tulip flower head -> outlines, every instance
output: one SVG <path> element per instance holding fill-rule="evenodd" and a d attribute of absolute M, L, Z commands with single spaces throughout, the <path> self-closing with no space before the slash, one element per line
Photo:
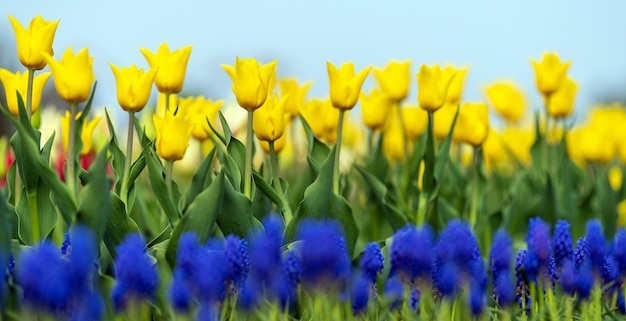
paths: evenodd
<path fill-rule="evenodd" d="M 528 106 L 528 102 L 520 89 L 514 84 L 506 82 L 497 82 L 486 88 L 486 95 L 493 109 L 508 122 L 515 123 L 519 121 L 524 114 Z"/>
<path fill-rule="evenodd" d="M 207 122 L 207 118 L 213 127 L 214 126 L 219 111 L 223 105 L 224 101 L 222 100 L 213 101 L 212 99 L 208 99 L 202 96 L 197 96 L 193 97 L 188 97 L 179 99 L 179 109 L 187 115 L 193 129 L 192 132 L 192 136 L 199 141 L 207 140 L 213 132 L 208 123 Z"/>
<path fill-rule="evenodd" d="M 63 55 L 60 61 L 55 60 L 52 56 L 44 52 L 44 59 L 50 67 L 57 92 L 61 98 L 70 103 L 80 103 L 86 101 L 89 96 L 92 85 L 95 80 L 95 76 L 93 72 L 93 58 L 89 56 L 88 49 L 83 47 L 75 56 L 72 49 L 70 46 Z"/>
<path fill-rule="evenodd" d="M 153 121 L 156 133 L 156 149 L 159 156 L 165 160 L 172 161 L 181 160 L 184 156 L 186 150 L 189 145 L 189 141 L 193 128 L 189 123 L 188 116 L 185 112 L 177 108 L 173 111 L 166 111 L 163 119 L 157 115 L 153 115 Z"/>
<path fill-rule="evenodd" d="M 360 94 L 361 88 L 371 68 L 372 67 L 368 67 L 355 74 L 354 64 L 351 62 L 343 63 L 339 69 L 335 67 L 332 63 L 327 62 L 327 69 L 329 78 L 330 90 L 330 97 L 333 107 L 340 109 L 347 110 L 351 109 L 355 106 Z"/>
<path fill-rule="evenodd" d="M 97 117 L 89 121 L 85 121 L 81 132 L 81 136 L 82 148 L 80 152 L 80 156 L 84 156 L 89 154 L 93 149 L 93 134 L 100 121 L 101 117 Z M 66 111 L 65 115 L 61 119 L 62 143 L 65 151 L 67 152 L 68 148 L 69 134 L 70 111 Z M 76 116 L 76 120 L 80 118 L 82 113 L 78 112 Z"/>
<path fill-rule="evenodd" d="M 434 112 L 442 107 L 446 100 L 446 96 L 454 75 L 444 77 L 438 64 L 431 67 L 425 65 L 421 65 L 420 70 L 417 76 L 418 93 L 417 97 L 420 107 L 426 110 Z"/>
<path fill-rule="evenodd" d="M 533 59 L 531 61 L 535 74 L 535 79 L 538 90 L 544 95 L 550 95 L 559 89 L 567 77 L 567 72 L 572 63 L 568 61 L 562 62 L 557 53 L 544 53 L 541 62 L 538 62 Z"/>
<path fill-rule="evenodd" d="M 554 118 L 563 118 L 569 116 L 573 112 L 575 101 L 576 95 L 578 91 L 578 85 L 571 78 L 567 78 L 562 83 L 558 90 L 554 91 L 548 98 L 547 105 L 547 111 L 550 116 Z"/>
<path fill-rule="evenodd" d="M 468 72 L 469 71 L 467 67 L 455 68 L 451 66 L 446 66 L 442 71 L 442 76 L 444 83 L 449 81 L 450 83 L 446 95 L 445 102 L 453 106 L 458 106 L 460 103 L 462 95 L 464 90 L 465 82 Z"/>
<path fill-rule="evenodd" d="M 285 96 L 289 93 L 289 98 L 285 105 L 285 112 L 290 115 L 290 119 L 297 118 L 298 114 L 304 103 L 305 98 L 311 86 L 311 82 L 307 82 L 301 85 L 299 85 L 296 79 L 281 79 L 279 82 L 280 93 L 281 97 Z"/>
<path fill-rule="evenodd" d="M 261 107 L 265 102 L 271 89 L 271 82 L 276 69 L 277 61 L 273 61 L 264 65 L 259 64 L 257 60 L 253 58 L 246 58 L 242 59 L 236 56 L 236 61 L 234 66 L 226 65 L 221 65 L 231 78 L 233 82 L 232 90 L 235 95 L 239 105 L 246 110 L 255 110 Z"/>
<path fill-rule="evenodd" d="M 391 107 L 392 103 L 389 97 L 385 93 L 378 89 L 372 89 L 368 95 L 361 93 L 361 107 L 362 111 L 361 113 L 364 124 L 373 130 L 381 130 L 384 126 L 387 120 Z"/>
<path fill-rule="evenodd" d="M 489 116 L 487 103 L 464 103 L 460 108 L 456 126 L 455 125 L 453 136 L 458 140 L 476 147 L 481 145 L 486 140 L 489 129 Z"/>
<path fill-rule="evenodd" d="M 399 102 L 404 100 L 408 94 L 410 83 L 410 74 L 411 62 L 407 60 L 403 62 L 392 61 L 383 69 L 374 69 L 374 74 L 379 86 L 384 93 L 395 102 Z"/>
<path fill-rule="evenodd" d="M 156 54 L 144 48 L 139 49 L 146 59 L 151 69 L 158 69 L 158 72 L 154 81 L 159 91 L 163 93 L 179 93 L 182 89 L 185 77 L 187 65 L 192 48 L 191 46 L 187 46 L 172 52 L 169 48 L 167 43 L 163 43 L 159 48 Z"/>
<path fill-rule="evenodd" d="M 13 73 L 5 69 L 0 68 L 0 83 L 1 81 L 5 91 L 9 111 L 17 117 L 19 114 L 17 92 L 22 98 L 22 100 L 25 104 L 28 83 L 28 72 L 21 73 L 19 72 Z M 51 74 L 47 72 L 40 74 L 34 78 L 33 87 L 33 94 L 32 113 L 35 113 L 39 109 L 43 90 Z"/>
<path fill-rule="evenodd" d="M 153 82 L 157 74 L 157 70 L 153 69 L 145 73 L 142 67 L 139 70 L 135 64 L 130 67 L 123 67 L 121 69 L 111 63 L 110 65 L 116 80 L 117 88 L 117 99 L 122 109 L 128 112 L 140 112 L 145 106 L 149 98 Z"/>
<path fill-rule="evenodd" d="M 426 130 L 428 123 L 428 117 L 427 112 L 423 109 L 419 108 L 416 104 L 412 106 L 405 106 L 400 109 L 401 115 L 402 117 L 405 134 L 410 140 L 414 140 L 423 134 Z M 456 109 L 453 110 L 456 112 Z"/>
<path fill-rule="evenodd" d="M 51 21 L 44 20 L 40 15 L 36 15 L 31 21 L 27 29 L 23 27 L 19 21 L 14 17 L 8 16 L 15 34 L 19 60 L 24 66 L 30 69 L 39 70 L 43 69 L 47 63 L 44 57 L 43 53 L 47 53 L 50 57 L 54 54 L 52 45 L 59 20 Z"/>
<path fill-rule="evenodd" d="M 275 93 L 273 96 L 268 97 L 262 107 L 257 109 L 253 121 L 253 125 L 254 131 L 258 139 L 262 141 L 274 141 L 278 139 L 283 135 L 285 124 L 284 118 L 286 101 L 289 99 L 289 95 L 281 97 L 280 101 Z"/>

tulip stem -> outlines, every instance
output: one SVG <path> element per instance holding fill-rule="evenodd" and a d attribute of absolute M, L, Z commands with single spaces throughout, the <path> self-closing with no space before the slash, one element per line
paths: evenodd
<path fill-rule="evenodd" d="M 168 92 L 166 92 L 165 95 L 165 112 L 166 114 L 169 110 L 169 105 L 170 95 L 172 95 Z"/>
<path fill-rule="evenodd" d="M 479 177 L 480 171 L 479 164 L 480 164 L 479 160 L 481 149 L 480 145 L 479 147 L 474 147 L 473 152 L 473 166 L 472 189 L 472 196 L 470 208 L 470 212 L 469 221 L 472 228 L 476 227 L 477 216 L 477 212 L 479 200 Z"/>
<path fill-rule="evenodd" d="M 77 199 L 78 195 L 77 189 L 76 174 L 76 157 L 75 153 L 76 131 L 76 125 L 77 103 L 70 103 L 70 116 L 69 123 L 68 146 L 66 158 L 66 182 L 71 194 Z"/>
<path fill-rule="evenodd" d="M 173 202 L 172 184 L 173 166 L 173 161 L 167 159 L 166 164 L 165 172 L 166 178 L 166 186 L 168 195 Z"/>
<path fill-rule="evenodd" d="M 400 106 L 398 102 L 394 102 L 395 109 L 397 114 L 398 120 L 400 124 L 402 132 L 402 136 L 403 140 L 402 141 L 404 156 L 404 162 L 408 162 L 409 153 L 408 142 L 408 138 L 406 135 L 406 125 L 401 113 Z"/>
<path fill-rule="evenodd" d="M 270 168 L 272 175 L 272 180 L 274 188 L 278 194 L 282 203 L 280 209 L 284 216 L 285 224 L 289 223 L 293 216 L 290 206 L 284 194 L 278 173 L 278 165 L 277 156 L 275 150 L 274 141 L 269 141 Z"/>
<path fill-rule="evenodd" d="M 31 120 L 32 116 L 32 96 L 34 77 L 35 70 L 31 68 L 28 68 L 28 76 L 27 91 L 27 95 L 25 105 L 26 113 L 29 120 Z"/>
<path fill-rule="evenodd" d="M 129 116 L 127 133 L 126 156 L 124 169 L 122 178 L 121 193 L 121 200 L 128 206 L 127 202 L 128 194 L 128 177 L 130 172 L 130 168 L 132 163 L 132 149 L 133 145 L 134 125 L 134 112 L 130 111 L 128 114 Z M 130 212 L 130 208 L 127 208 L 127 212 Z"/>
<path fill-rule="evenodd" d="M 339 184 L 340 178 L 339 164 L 340 160 L 340 153 L 342 138 L 342 131 L 345 111 L 346 110 L 340 109 L 337 130 L 337 135 L 335 144 L 336 148 L 334 160 L 333 183 L 333 192 L 338 195 L 340 194 Z"/>
<path fill-rule="evenodd" d="M 254 110 L 248 110 L 247 128 L 246 149 L 245 159 L 244 178 L 244 194 L 250 199 L 252 199 L 251 191 L 252 175 L 253 137 L 253 116 Z"/>

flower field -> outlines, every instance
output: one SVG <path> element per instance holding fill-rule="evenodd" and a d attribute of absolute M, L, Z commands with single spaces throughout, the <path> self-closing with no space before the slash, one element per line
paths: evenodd
<path fill-rule="evenodd" d="M 118 107 L 94 108 L 92 101 L 98 85 L 88 48 L 52 51 L 59 20 L 49 21 L 38 15 L 27 24 L 9 16 L 23 70 L 0 69 L 0 81 L 7 96 L 0 112 L 16 129 L 10 137 L 0 139 L 0 265 L 5 273 L 0 285 L 0 320 L 619 320 L 626 319 L 626 189 L 621 182 L 626 161 L 626 107 L 621 103 L 592 107 L 582 121 L 573 119 L 579 84 L 567 73 L 573 63 L 552 52 L 530 60 L 528 67 L 534 71 L 536 87 L 523 89 L 511 81 L 495 81 L 484 89 L 484 101 L 464 101 L 463 94 L 469 67 L 430 65 L 413 66 L 411 61 L 390 61 L 386 66 L 357 68 L 352 62 L 326 64 L 329 84 L 326 97 L 309 97 L 311 82 L 279 76 L 280 62 L 238 57 L 220 66 L 231 79 L 235 102 L 181 94 L 192 46 L 171 50 L 166 42 L 156 49 L 139 48 L 146 60 L 128 67 L 109 63 L 116 82 Z M 43 107 L 42 90 L 51 79 L 65 106 Z M 533 113 L 525 90 L 537 90 L 543 105 Z M 371 91 L 361 90 L 368 76 L 377 84 Z M 121 112 L 128 121 L 119 125 L 110 111 Z M 407 95 L 416 86 L 417 97 Z M 147 102 L 158 95 L 155 106 Z"/>

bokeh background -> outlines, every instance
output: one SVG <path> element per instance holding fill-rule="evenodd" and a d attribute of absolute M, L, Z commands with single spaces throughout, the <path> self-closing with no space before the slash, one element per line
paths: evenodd
<path fill-rule="evenodd" d="M 574 61 L 569 74 L 581 84 L 576 109 L 578 116 L 595 103 L 626 99 L 626 0 L 590 1 L 510 1 L 492 0 L 456 1 L 369 1 L 365 0 L 271 1 L 210 1 L 172 0 L 134 1 L 125 0 L 93 1 L 67 0 L 61 1 L 3 0 L 0 7 L 5 16 L 0 17 L 0 67 L 14 71 L 23 69 L 17 58 L 13 31 L 6 15 L 13 15 L 25 25 L 38 13 L 48 20 L 60 19 L 53 47 L 59 58 L 69 45 L 76 50 L 87 46 L 93 58 L 98 85 L 94 106 L 116 109 L 115 82 L 108 63 L 126 66 L 136 63 L 141 67 L 148 67 L 138 48 L 144 47 L 154 51 L 166 41 L 172 49 L 193 45 L 183 94 L 201 94 L 214 98 L 232 99 L 231 80 L 218 65 L 234 63 L 235 56 L 254 57 L 265 63 L 278 58 L 278 76 L 292 76 L 314 82 L 309 97 L 327 95 L 328 87 L 326 60 L 335 64 L 353 60 L 358 70 L 368 65 L 383 66 L 391 59 L 412 59 L 414 74 L 420 64 L 447 63 L 470 66 L 470 72 L 466 84 L 465 101 L 484 100 L 483 88 L 492 81 L 502 79 L 514 80 L 524 88 L 536 110 L 542 102 L 535 92 L 533 73 L 529 60 L 540 57 L 544 51 L 557 51 L 563 59 Z M 65 104 L 57 97 L 52 81 L 48 81 L 42 105 L 54 104 L 62 108 Z M 410 99 L 415 101 L 416 87 L 414 78 Z M 373 85 L 373 79 L 367 79 L 365 90 Z M 151 101 L 156 100 L 156 88 Z"/>

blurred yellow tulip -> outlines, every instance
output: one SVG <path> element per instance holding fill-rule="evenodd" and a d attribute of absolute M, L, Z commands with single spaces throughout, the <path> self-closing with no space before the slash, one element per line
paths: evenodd
<path fill-rule="evenodd" d="M 486 88 L 486 95 L 493 109 L 508 122 L 515 123 L 521 119 L 525 112 L 528 106 L 528 102 L 523 92 L 515 84 L 507 82 L 496 82 Z"/>
<path fill-rule="evenodd" d="M 545 96 L 550 95 L 559 89 L 567 76 L 567 72 L 572 62 L 563 62 L 562 63 L 557 53 L 544 53 L 541 62 L 538 62 L 533 59 L 531 61 L 534 70 L 537 89 Z"/>
<path fill-rule="evenodd" d="M 563 118 L 569 116 L 573 112 L 575 100 L 578 89 L 578 86 L 572 79 L 568 78 L 563 81 L 563 82 L 560 88 L 552 93 L 548 98 L 547 105 L 547 112 L 551 117 L 556 118 Z"/>
<path fill-rule="evenodd" d="M 441 140 L 445 139 L 450 131 L 456 112 L 457 114 L 458 106 L 446 104 L 441 108 L 434 114 L 434 135 L 437 139 Z"/>
<path fill-rule="evenodd" d="M 224 64 L 220 66 L 228 73 L 233 82 L 232 90 L 240 106 L 248 111 L 260 108 L 264 103 L 273 86 L 270 87 L 277 64 L 276 60 L 264 65 L 259 64 L 257 60 L 253 58 L 246 58 L 242 59 L 236 56 L 236 61 L 234 66 Z"/>
<path fill-rule="evenodd" d="M 101 117 L 97 117 L 89 121 L 85 120 L 81 133 L 82 148 L 80 152 L 80 156 L 84 156 L 90 153 L 93 149 L 93 134 L 100 121 Z M 70 112 L 66 111 L 64 116 L 61 119 L 62 146 L 67 153 L 68 148 L 69 136 L 69 130 Z M 78 112 L 76 116 L 76 121 L 80 118 L 82 113 Z"/>
<path fill-rule="evenodd" d="M 285 106 L 286 102 L 289 98 L 289 94 L 282 96 L 280 100 L 276 94 L 269 96 L 261 107 L 256 110 L 254 119 L 253 120 L 253 126 L 254 132 L 258 140 L 265 141 L 275 141 L 282 136 L 285 128 Z"/>
<path fill-rule="evenodd" d="M 188 116 L 183 112 L 178 112 L 177 108 L 176 110 L 170 110 L 165 112 L 164 119 L 154 114 L 153 119 L 156 135 L 156 149 L 159 156 L 165 160 L 170 161 L 182 160 L 189 145 L 189 142 L 193 128 L 189 123 Z"/>
<path fill-rule="evenodd" d="M 51 57 L 54 53 L 52 46 L 59 20 L 51 21 L 44 20 L 40 15 L 36 15 L 30 22 L 26 30 L 17 19 L 9 15 L 9 19 L 16 37 L 16 44 L 18 53 L 18 57 L 21 63 L 27 68 L 36 70 L 40 70 L 45 67 L 47 62 L 44 58 L 43 53 L 47 53 Z"/>
<path fill-rule="evenodd" d="M 622 185 L 623 175 L 621 167 L 617 165 L 614 165 L 609 169 L 608 176 L 609 183 L 613 191 L 618 191 L 621 189 Z"/>
<path fill-rule="evenodd" d="M 379 86 L 383 93 L 396 103 L 404 100 L 408 94 L 410 83 L 411 73 L 410 75 L 411 62 L 407 60 L 403 62 L 394 61 L 390 61 L 384 69 L 374 68 L 374 75 Z"/>
<path fill-rule="evenodd" d="M 535 141 L 535 134 L 533 130 L 527 130 L 511 127 L 509 127 L 504 129 L 502 137 L 506 143 L 506 146 L 511 153 L 523 164 L 526 166 L 530 166 L 532 162 L 531 151 L 530 153 L 531 148 Z"/>
<path fill-rule="evenodd" d="M 192 137 L 200 141 L 206 140 L 214 134 L 208 123 L 207 120 L 215 127 L 215 123 L 219 111 L 223 105 L 224 101 L 223 100 L 213 101 L 212 99 L 208 99 L 203 96 L 193 96 L 179 99 L 179 112 L 185 113 L 188 117 L 192 131 Z"/>
<path fill-rule="evenodd" d="M 387 158 L 391 161 L 397 161 L 401 162 L 404 161 L 405 155 L 404 144 L 405 137 L 404 133 L 400 125 L 397 120 L 393 120 L 390 124 L 385 130 L 383 134 L 383 151 Z"/>
<path fill-rule="evenodd" d="M 330 100 L 335 108 L 346 110 L 352 109 L 356 104 L 360 94 L 362 85 L 364 82 L 371 68 L 368 66 L 355 75 L 355 68 L 353 62 L 343 63 L 339 69 L 335 67 L 332 63 L 327 62 L 327 70 L 329 79 L 330 95 Z"/>
<path fill-rule="evenodd" d="M 26 98 L 28 82 L 28 72 L 21 73 L 19 72 L 13 73 L 5 69 L 0 68 L 0 81 L 4 88 L 7 103 L 9 111 L 15 116 L 19 115 L 17 92 L 20 95 L 24 104 L 26 103 Z M 48 72 L 40 74 L 34 78 L 32 96 L 32 112 L 33 114 L 39 110 L 43 90 L 51 74 Z"/>
<path fill-rule="evenodd" d="M 361 92 L 361 114 L 363 122 L 365 125 L 373 130 L 380 130 L 385 124 L 391 110 L 392 102 L 389 97 L 384 94 L 385 93 L 375 88 L 370 91 L 369 96 Z"/>
<path fill-rule="evenodd" d="M 405 106 L 400 109 L 405 134 L 409 140 L 415 140 L 425 132 L 428 124 L 428 115 L 426 111 L 422 109 L 417 106 L 413 105 L 414 106 Z M 439 111 L 436 116 L 437 118 L 439 115 Z"/>
<path fill-rule="evenodd" d="M 63 55 L 60 61 L 56 60 L 47 53 L 43 53 L 44 59 L 49 66 L 52 73 L 55 86 L 57 92 L 61 98 L 70 103 L 80 103 L 86 101 L 89 96 L 92 85 L 95 80 L 95 76 L 93 72 L 93 58 L 89 56 L 88 49 L 83 47 L 75 56 L 72 49 L 70 46 Z"/>
<path fill-rule="evenodd" d="M 459 113 L 454 131 L 453 136 L 457 140 L 476 147 L 480 146 L 485 140 L 489 131 L 490 124 L 489 123 L 489 119 L 488 104 L 480 102 L 478 103 L 464 103 L 460 108 Z"/>
<path fill-rule="evenodd" d="M 139 69 L 134 64 L 130 67 L 123 67 L 121 69 L 110 63 L 110 66 L 116 79 L 117 91 L 117 98 L 121 108 L 128 112 L 140 112 L 145 106 L 150 96 L 153 83 L 157 73 L 157 69 L 153 69 L 147 72 L 144 72 L 143 68 Z"/>
<path fill-rule="evenodd" d="M 307 94 L 311 86 L 311 82 L 307 82 L 301 85 L 299 85 L 296 79 L 281 79 L 279 82 L 280 93 L 281 97 L 288 95 L 290 95 L 285 105 L 285 111 L 290 117 L 291 120 L 297 117 L 299 112 L 303 105 Z"/>
<path fill-rule="evenodd" d="M 438 64 L 431 67 L 421 64 L 419 73 L 416 74 L 418 89 L 417 99 L 420 106 L 422 108 L 429 111 L 435 111 L 441 108 L 446 101 L 446 94 L 455 75 L 448 75 L 445 78 Z"/>
<path fill-rule="evenodd" d="M 192 50 L 192 46 L 187 46 L 171 52 L 167 43 L 162 43 L 156 54 L 145 48 L 140 48 L 141 52 L 149 64 L 151 69 L 158 69 L 158 72 L 154 81 L 160 93 L 179 93 L 182 89 L 184 83 L 188 61 Z"/>
<path fill-rule="evenodd" d="M 445 82 L 449 82 L 450 84 L 446 93 L 445 103 L 452 105 L 456 107 L 460 104 L 464 89 L 465 85 L 465 81 L 467 76 L 468 71 L 469 71 L 467 67 L 456 68 L 451 66 L 445 66 L 442 72 L 442 76 Z"/>

